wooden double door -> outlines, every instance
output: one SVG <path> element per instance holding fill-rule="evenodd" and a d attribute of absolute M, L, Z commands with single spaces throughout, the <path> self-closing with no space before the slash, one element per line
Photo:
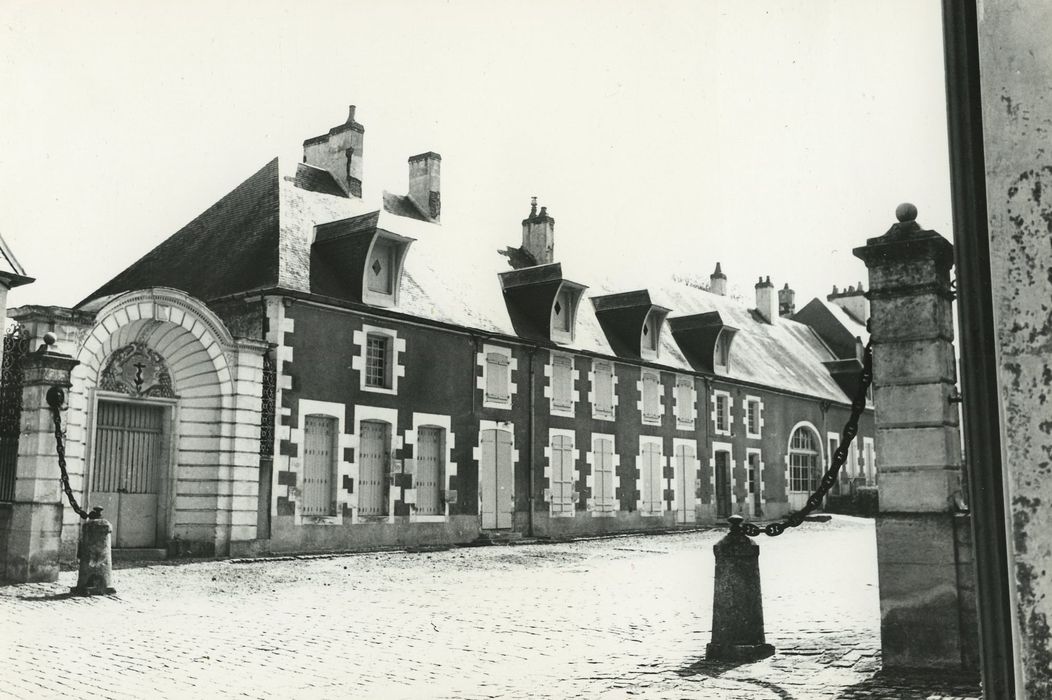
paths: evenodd
<path fill-rule="evenodd" d="M 168 413 L 166 406 L 146 403 L 134 403 L 100 400 L 97 405 L 93 468 L 89 504 L 103 508 L 103 515 L 113 526 L 113 546 L 119 548 L 141 548 L 156 547 L 164 540 L 165 510 L 161 498 L 169 464 L 165 426 Z"/>

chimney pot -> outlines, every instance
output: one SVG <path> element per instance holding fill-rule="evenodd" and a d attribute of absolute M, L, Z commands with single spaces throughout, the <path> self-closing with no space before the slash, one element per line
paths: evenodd
<path fill-rule="evenodd" d="M 726 275 L 722 272 L 721 263 L 717 261 L 714 272 L 710 276 L 710 280 L 709 291 L 714 294 L 725 296 L 727 288 L 727 280 Z"/>
<path fill-rule="evenodd" d="M 779 315 L 779 304 L 778 297 L 769 276 L 765 279 L 761 276 L 759 281 L 755 286 L 756 309 L 762 318 L 768 323 L 773 323 L 773 319 Z"/>
<path fill-rule="evenodd" d="M 522 222 L 522 249 L 529 253 L 538 265 L 554 263 L 554 219 L 548 215 L 546 206 L 540 207 L 540 214 L 537 213 L 537 197 L 531 197 L 531 215 Z"/>
<path fill-rule="evenodd" d="M 440 219 L 441 206 L 440 187 L 441 156 L 437 153 L 430 151 L 409 157 L 409 197 L 421 212 L 437 223 Z"/>
<path fill-rule="evenodd" d="M 783 317 L 792 316 L 795 312 L 795 291 L 791 289 L 786 282 L 784 286 L 778 293 L 778 307 L 779 315 Z"/>
<path fill-rule="evenodd" d="M 328 133 L 303 141 L 303 163 L 328 171 L 349 196 L 361 198 L 362 183 L 364 127 L 354 120 L 356 106 L 350 105 L 347 122 L 329 129 Z"/>

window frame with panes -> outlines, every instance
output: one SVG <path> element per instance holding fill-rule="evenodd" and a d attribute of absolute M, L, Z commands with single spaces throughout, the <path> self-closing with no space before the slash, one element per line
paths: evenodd
<path fill-rule="evenodd" d="M 719 390 L 713 390 L 712 395 L 712 408 L 713 431 L 716 435 L 728 436 L 732 435 L 732 412 L 733 400 L 729 391 Z M 721 409 L 721 399 L 723 404 Z M 721 421 L 723 425 L 721 428 Z"/>
<path fill-rule="evenodd" d="M 756 396 L 749 395 L 745 397 L 745 407 L 744 416 L 746 432 L 746 437 L 750 439 L 761 439 L 762 435 L 763 421 L 762 417 L 763 407 L 763 400 Z"/>

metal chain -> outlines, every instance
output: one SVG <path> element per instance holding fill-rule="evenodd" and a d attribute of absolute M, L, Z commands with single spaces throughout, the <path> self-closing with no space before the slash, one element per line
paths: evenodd
<path fill-rule="evenodd" d="M 73 494 L 69 481 L 65 456 L 64 432 L 61 426 L 60 407 L 53 404 L 50 408 L 54 425 L 54 429 L 60 473 L 61 485 L 73 510 L 85 521 L 90 515 L 81 508 Z"/>
<path fill-rule="evenodd" d="M 861 380 L 852 404 L 852 412 L 843 430 L 840 445 L 834 453 L 831 465 L 823 476 L 817 489 L 808 497 L 805 507 L 798 511 L 791 513 L 785 520 L 768 524 L 762 529 L 754 523 L 746 522 L 741 525 L 742 532 L 752 538 L 762 533 L 772 537 L 780 535 L 788 528 L 799 526 L 814 509 L 820 506 L 831 487 L 837 483 L 839 473 L 847 458 L 849 446 L 857 434 L 858 421 L 866 406 L 867 393 L 872 381 L 872 339 L 865 346 Z"/>

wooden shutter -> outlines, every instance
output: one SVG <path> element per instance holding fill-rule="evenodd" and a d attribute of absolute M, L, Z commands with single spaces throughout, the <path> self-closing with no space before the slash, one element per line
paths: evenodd
<path fill-rule="evenodd" d="M 419 427 L 417 431 L 417 438 L 415 462 L 415 472 L 413 484 L 416 494 L 416 513 L 420 515 L 442 515 L 444 511 L 439 494 L 443 487 L 445 455 L 444 429 L 436 427 Z"/>
<path fill-rule="evenodd" d="M 661 386 L 659 376 L 653 372 L 643 372 L 642 379 L 643 417 L 648 420 L 655 420 L 660 421 L 661 417 L 660 404 L 660 390 Z"/>
<path fill-rule="evenodd" d="M 569 357 L 558 355 L 553 357 L 552 364 L 552 407 L 562 410 L 572 410 L 573 406 L 572 397 L 572 361 Z"/>
<path fill-rule="evenodd" d="M 605 417 L 614 417 L 614 401 L 613 367 L 610 363 L 602 362 L 596 362 L 593 366 L 593 374 L 595 385 L 593 389 L 594 393 L 594 410 L 597 415 Z"/>
<path fill-rule="evenodd" d="M 614 504 L 615 496 L 613 465 L 613 442 L 608 438 L 596 438 L 594 445 L 594 464 L 595 472 L 593 476 L 593 510 L 600 512 L 610 512 L 615 510 Z"/>
<path fill-rule="evenodd" d="M 327 516 L 335 514 L 334 478 L 336 451 L 336 418 L 329 416 L 307 415 L 304 422 L 304 446 L 302 488 L 303 497 L 301 506 L 303 515 L 312 516 Z"/>
<path fill-rule="evenodd" d="M 648 513 L 661 513 L 664 509 L 664 497 L 663 488 L 664 482 L 661 465 L 661 456 L 659 447 L 651 442 L 642 446 L 642 456 L 643 466 L 641 470 L 641 478 L 644 482 L 642 491 L 643 499 L 643 512 Z"/>
<path fill-rule="evenodd" d="M 553 513 L 572 513 L 574 509 L 573 498 L 574 483 L 573 454 L 573 442 L 571 438 L 557 435 L 552 438 L 551 445 L 552 464 L 551 473 L 551 488 Z"/>
<path fill-rule="evenodd" d="M 677 394 L 677 422 L 681 425 L 692 427 L 694 423 L 693 398 L 693 383 L 692 379 L 685 377 L 679 377 L 677 380 L 676 390 Z"/>
<path fill-rule="evenodd" d="M 491 401 L 506 403 L 510 401 L 508 373 L 509 360 L 507 355 L 496 352 L 491 352 L 486 355 L 486 398 Z"/>

